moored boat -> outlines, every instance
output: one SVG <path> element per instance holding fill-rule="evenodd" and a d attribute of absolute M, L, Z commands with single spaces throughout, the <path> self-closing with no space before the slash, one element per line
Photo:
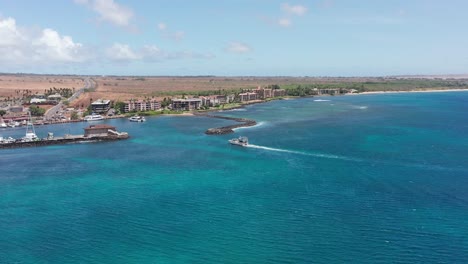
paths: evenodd
<path fill-rule="evenodd" d="M 233 145 L 237 145 L 242 146 L 244 147 L 248 145 L 248 138 L 246 137 L 241 136 L 238 138 L 234 138 L 229 140 L 229 143 Z"/>
<path fill-rule="evenodd" d="M 133 116 L 127 119 L 130 121 L 133 122 L 144 122 L 146 121 L 145 117 L 136 115 L 134 116 Z"/>
<path fill-rule="evenodd" d="M 103 120 L 104 118 L 103 116 L 95 113 L 90 114 L 92 115 L 88 115 L 84 117 L 84 120 L 87 121 L 94 121 Z"/>
<path fill-rule="evenodd" d="M 29 112 L 28 111 L 29 117 L 29 121 L 25 122 L 26 124 L 26 132 L 25 137 L 22 138 L 23 143 L 24 142 L 28 142 L 35 141 L 39 140 L 35 132 L 34 126 L 32 123 L 31 113 Z"/>

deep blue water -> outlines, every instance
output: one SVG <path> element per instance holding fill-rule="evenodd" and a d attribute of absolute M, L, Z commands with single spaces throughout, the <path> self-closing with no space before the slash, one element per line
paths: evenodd
<path fill-rule="evenodd" d="M 448 92 L 321 97 L 277 101 L 249 106 L 244 109 L 222 112 L 223 115 L 252 118 L 260 122 L 257 127 L 238 129 L 233 135 L 208 136 L 203 133 L 207 128 L 230 124 L 230 121 L 198 117 L 150 117 L 146 123 L 131 123 L 124 119 L 104 121 L 132 134 L 130 140 L 117 142 L 76 144 L 0 151 L 0 263 L 467 263 L 468 253 L 468 92 Z M 82 133 L 85 123 L 38 127 L 37 134 L 44 138 L 49 130 L 57 135 Z M 239 135 L 248 136 L 253 146 L 249 148 L 230 146 L 226 140 Z M 2 136 L 22 136 L 23 130 L 0 130 Z"/>

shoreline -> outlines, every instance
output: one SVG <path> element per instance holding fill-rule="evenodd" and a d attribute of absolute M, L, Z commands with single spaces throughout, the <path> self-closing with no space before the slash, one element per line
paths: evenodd
<path fill-rule="evenodd" d="M 245 108 L 245 106 L 251 105 L 255 104 L 266 103 L 279 100 L 291 100 L 304 98 L 321 97 L 334 97 L 331 95 L 314 95 L 312 96 L 306 96 L 302 97 L 296 96 L 292 96 L 278 97 L 277 99 L 265 100 L 257 100 L 243 103 L 230 107 L 219 109 L 194 110 L 180 113 L 170 113 L 164 114 L 164 113 L 153 115 L 147 115 L 150 116 L 201 116 L 209 114 L 207 113 L 229 111 L 229 110 Z M 413 93 L 428 93 L 435 92 L 433 93 L 450 92 L 468 92 L 468 89 L 434 89 L 432 90 L 419 90 L 397 91 L 372 91 L 357 93 L 348 93 L 341 95 L 334 95 L 337 96 L 352 96 L 365 95 L 388 94 Z M 35 126 L 43 126 L 68 123 L 87 122 L 84 120 L 60 120 L 62 121 L 51 122 L 39 124 L 35 124 Z M 130 116 L 123 114 L 110 117 L 105 117 L 104 120 L 113 119 L 127 118 Z"/>
<path fill-rule="evenodd" d="M 468 92 L 468 89 L 435 89 L 433 90 L 418 90 L 398 91 L 373 91 L 358 93 L 348 93 L 343 95 L 348 96 L 360 95 L 373 94 L 389 94 L 408 93 L 429 93 L 434 92 L 438 93 L 443 92 L 459 92 L 463 91 L 464 92 Z"/>

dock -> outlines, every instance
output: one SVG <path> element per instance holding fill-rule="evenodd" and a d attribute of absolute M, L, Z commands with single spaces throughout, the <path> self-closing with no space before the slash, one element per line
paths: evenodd
<path fill-rule="evenodd" d="M 7 149 L 29 147 L 34 147 L 66 144 L 75 143 L 97 142 L 108 141 L 112 141 L 128 139 L 129 137 L 128 133 L 124 132 L 117 132 L 115 127 L 107 125 L 92 125 L 84 129 L 86 134 L 82 135 L 66 135 L 62 137 L 54 137 L 49 132 L 49 137 L 41 139 L 37 138 L 33 140 L 17 139 L 6 139 L 0 140 L 0 149 Z"/>

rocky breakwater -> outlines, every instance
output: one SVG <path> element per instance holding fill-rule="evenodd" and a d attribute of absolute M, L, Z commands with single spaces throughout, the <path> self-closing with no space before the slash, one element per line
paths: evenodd
<path fill-rule="evenodd" d="M 234 132 L 233 129 L 242 127 L 246 127 L 253 126 L 257 124 L 256 121 L 244 118 L 240 118 L 221 116 L 208 114 L 198 113 L 195 115 L 202 116 L 206 116 L 206 117 L 222 119 L 235 121 L 239 123 L 227 126 L 216 128 L 211 128 L 205 131 L 205 134 L 212 135 L 220 135 L 232 133 Z"/>

